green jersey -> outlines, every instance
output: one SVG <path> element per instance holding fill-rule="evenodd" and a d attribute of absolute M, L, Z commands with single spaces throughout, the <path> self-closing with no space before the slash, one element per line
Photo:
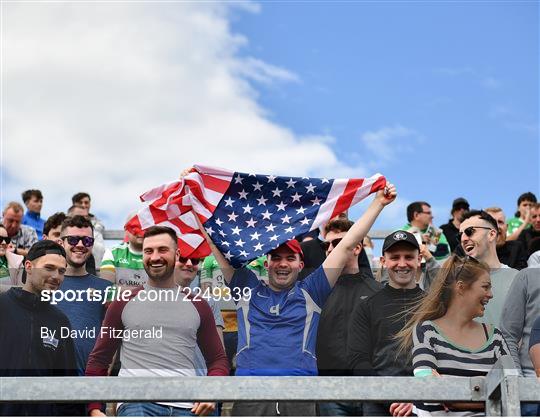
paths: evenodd
<path fill-rule="evenodd" d="M 508 236 L 515 232 L 524 222 L 521 218 L 517 217 L 513 217 L 513 218 L 508 219 L 507 223 L 508 227 L 507 232 L 507 236 Z M 530 224 L 525 227 L 527 228 L 531 227 L 531 225 Z"/>
<path fill-rule="evenodd" d="M 437 261 L 444 260 L 450 256 L 451 252 L 447 239 L 443 232 L 439 229 L 435 230 L 431 225 L 423 230 L 419 230 L 419 228 L 413 226 L 408 222 L 402 229 L 411 233 L 418 232 L 422 235 L 428 233 L 432 241 L 431 244 L 437 247 L 436 251 L 431 249 L 430 250 Z"/>
<path fill-rule="evenodd" d="M 103 270 L 114 271 L 116 275 L 116 284 L 119 286 L 127 286 L 131 287 L 140 286 L 146 284 L 148 277 L 144 268 L 142 257 L 142 253 L 138 253 L 131 250 L 128 243 L 122 243 L 105 252 L 100 269 Z"/>

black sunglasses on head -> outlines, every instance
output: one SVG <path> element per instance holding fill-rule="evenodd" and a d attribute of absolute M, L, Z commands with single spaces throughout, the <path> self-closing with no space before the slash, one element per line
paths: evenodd
<path fill-rule="evenodd" d="M 180 262 L 185 264 L 189 259 L 193 265 L 197 265 L 199 264 L 201 259 L 199 258 L 190 258 L 180 257 L 178 258 L 179 262 Z"/>
<path fill-rule="evenodd" d="M 81 240 L 83 245 L 85 248 L 92 247 L 94 243 L 94 239 L 93 237 L 85 236 L 65 236 L 61 238 L 64 239 L 68 242 L 68 244 L 72 246 L 76 246 Z"/>
<path fill-rule="evenodd" d="M 322 244 L 325 251 L 329 251 L 328 250 L 331 244 L 334 249 L 340 242 L 341 242 L 342 238 L 337 238 L 335 239 L 330 241 L 326 241 Z"/>
<path fill-rule="evenodd" d="M 5 243 L 5 244 L 9 244 L 11 242 L 11 238 L 9 237 L 0 236 L 0 244 Z"/>
<path fill-rule="evenodd" d="M 470 237 L 475 233 L 476 229 L 481 229 L 494 230 L 494 228 L 479 226 L 472 226 L 467 228 L 462 231 L 458 232 L 458 236 L 461 241 L 462 234 L 464 234 L 468 237 Z"/>

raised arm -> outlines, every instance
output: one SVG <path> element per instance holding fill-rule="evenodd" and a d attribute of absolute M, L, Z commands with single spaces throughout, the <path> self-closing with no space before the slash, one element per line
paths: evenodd
<path fill-rule="evenodd" d="M 231 281 L 234 274 L 235 270 L 219 249 L 215 245 L 213 241 L 204 228 L 201 223 L 196 214 L 195 217 L 199 226 L 200 230 L 204 236 L 209 245 L 214 256 L 223 274 L 223 278 L 228 285 Z"/>
<path fill-rule="evenodd" d="M 333 251 L 328 256 L 322 265 L 331 287 L 333 287 L 341 274 L 349 253 L 353 251 L 358 244 L 362 242 L 378 216 L 385 206 L 393 202 L 397 195 L 395 186 L 392 184 L 388 184 L 384 191 L 379 191 L 370 205 L 361 217 L 353 225 Z"/>

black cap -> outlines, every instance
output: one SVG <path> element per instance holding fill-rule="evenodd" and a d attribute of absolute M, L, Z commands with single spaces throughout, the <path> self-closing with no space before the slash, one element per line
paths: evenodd
<path fill-rule="evenodd" d="M 407 231 L 402 230 L 398 230 L 387 236 L 384 241 L 383 246 L 383 253 L 389 249 L 396 244 L 403 242 L 407 243 L 414 247 L 414 248 L 418 250 L 420 249 L 419 244 L 415 236 L 411 233 Z"/>
<path fill-rule="evenodd" d="M 45 255 L 50 254 L 56 254 L 66 258 L 66 254 L 65 250 L 62 246 L 55 242 L 50 240 L 43 240 L 35 243 L 29 250 L 26 256 L 26 260 L 32 261 Z"/>
<path fill-rule="evenodd" d="M 454 200 L 452 204 L 452 211 L 456 210 L 463 209 L 469 210 L 470 207 L 468 202 L 465 198 L 459 197 Z"/>

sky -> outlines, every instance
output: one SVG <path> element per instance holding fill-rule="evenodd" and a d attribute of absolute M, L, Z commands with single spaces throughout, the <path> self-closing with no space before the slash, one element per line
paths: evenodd
<path fill-rule="evenodd" d="M 397 185 L 399 197 L 378 219 L 375 229 L 397 229 L 406 222 L 405 209 L 410 202 L 423 199 L 432 205 L 436 226 L 448 221 L 452 199 L 465 196 L 473 208 L 500 206 L 512 217 L 520 193 L 539 192 L 539 2 L 511 1 L 410 1 L 109 2 L 1 2 L 1 133 L 0 204 L 19 199 L 24 189 L 39 188 L 45 196 L 42 216 L 69 208 L 71 195 L 82 190 L 92 195 L 92 211 L 111 229 L 120 229 L 128 212 L 141 207 L 138 196 L 154 186 L 174 180 L 182 170 L 196 163 L 246 172 L 317 177 L 364 177 L 380 172 Z M 352 219 L 359 216 L 367 201 L 350 211 Z"/>

